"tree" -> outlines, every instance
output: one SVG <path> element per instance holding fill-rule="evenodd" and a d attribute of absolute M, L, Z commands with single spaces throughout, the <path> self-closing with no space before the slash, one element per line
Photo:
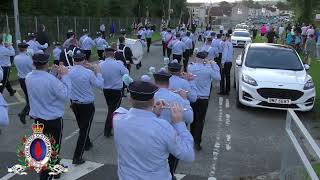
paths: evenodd
<path fill-rule="evenodd" d="M 276 7 L 280 10 L 289 10 L 290 9 L 290 5 L 289 7 L 288 3 L 286 3 L 279 1 L 278 3 L 277 1 Z"/>
<path fill-rule="evenodd" d="M 319 2 L 317 1 L 319 0 L 287 0 L 293 8 L 295 12 L 296 20 L 301 23 L 303 22 L 308 23 L 312 23 L 314 20 L 314 13 L 316 9 Z"/>

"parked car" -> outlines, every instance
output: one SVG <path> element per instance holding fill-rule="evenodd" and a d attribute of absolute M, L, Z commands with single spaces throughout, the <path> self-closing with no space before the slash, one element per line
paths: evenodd
<path fill-rule="evenodd" d="M 238 107 L 248 106 L 275 109 L 286 109 L 290 108 L 295 110 L 304 111 L 308 111 L 313 108 L 316 95 L 314 83 L 311 76 L 307 72 L 309 66 L 303 64 L 297 52 L 291 47 L 281 45 L 260 43 L 255 43 L 247 45 L 242 54 L 236 59 L 235 76 L 235 84 L 237 95 L 237 103 Z"/>
<path fill-rule="evenodd" d="M 235 30 L 232 35 L 231 37 L 231 41 L 234 47 L 235 46 L 243 46 L 243 47 L 248 44 L 252 42 L 251 36 L 249 32 L 247 30 L 241 29 L 235 29 Z"/>

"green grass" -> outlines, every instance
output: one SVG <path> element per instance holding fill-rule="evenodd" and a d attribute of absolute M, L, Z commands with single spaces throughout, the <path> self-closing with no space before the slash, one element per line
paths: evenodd
<path fill-rule="evenodd" d="M 267 42 L 267 38 L 263 36 L 259 35 L 258 36 L 257 34 L 256 39 L 253 40 L 253 43 L 263 43 Z"/>
<path fill-rule="evenodd" d="M 313 60 L 311 64 L 311 69 L 310 67 L 309 73 L 312 77 L 315 84 L 316 90 L 316 94 L 317 94 L 315 102 L 315 106 L 314 109 L 316 117 L 320 117 L 320 70 L 320 61 L 317 61 Z M 319 166 L 319 171 L 320 169 L 320 164 Z"/>

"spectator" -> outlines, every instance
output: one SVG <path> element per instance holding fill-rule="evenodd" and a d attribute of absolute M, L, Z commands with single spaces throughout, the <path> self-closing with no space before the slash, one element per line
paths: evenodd
<path fill-rule="evenodd" d="M 269 40 L 266 42 L 271 43 L 275 43 L 275 39 L 279 37 L 278 36 L 275 32 L 273 28 L 271 28 L 269 32 L 268 32 L 266 36 L 267 36 L 267 40 Z"/>
<path fill-rule="evenodd" d="M 287 29 L 286 43 L 288 45 L 293 45 L 293 36 L 291 30 L 292 29 Z"/>
<path fill-rule="evenodd" d="M 317 34 L 317 59 L 320 60 L 320 31 L 318 31 Z"/>
<path fill-rule="evenodd" d="M 45 43 L 49 44 L 47 45 L 50 46 L 49 37 L 46 31 L 46 29 L 45 25 L 41 24 L 40 25 L 36 34 L 37 34 L 36 39 L 40 44 L 40 45 L 44 45 Z M 44 53 L 46 49 L 43 49 Z"/>
<path fill-rule="evenodd" d="M 101 24 L 99 29 L 100 29 L 101 34 L 103 39 L 105 39 L 105 25 L 103 24 Z"/>
<path fill-rule="evenodd" d="M 266 28 L 265 24 L 263 24 L 260 29 L 261 35 L 261 36 L 265 36 L 266 32 L 267 32 L 267 28 Z"/>
<path fill-rule="evenodd" d="M 316 52 L 316 42 L 313 34 L 310 34 L 310 35 L 306 42 L 305 49 L 306 56 L 305 59 L 305 63 L 308 63 L 306 64 L 311 65 L 311 59 L 315 58 Z"/>
<path fill-rule="evenodd" d="M 307 31 L 307 37 L 310 38 L 310 35 L 313 35 L 314 38 L 315 33 L 315 29 L 314 28 L 311 24 L 309 28 Z"/>
<path fill-rule="evenodd" d="M 115 30 L 115 25 L 113 21 L 110 27 L 110 38 L 113 37 L 114 37 L 116 29 Z"/>
<path fill-rule="evenodd" d="M 257 34 L 258 30 L 255 25 L 252 30 L 253 35 L 253 39 L 256 39 Z"/>
<path fill-rule="evenodd" d="M 282 44 L 284 43 L 285 35 L 285 31 L 284 33 L 285 29 L 284 26 L 281 24 L 278 30 L 278 34 Z"/>
<path fill-rule="evenodd" d="M 305 24 L 304 22 L 301 29 L 302 32 L 301 33 L 303 46 L 305 44 L 307 37 L 307 32 L 308 28 Z"/>

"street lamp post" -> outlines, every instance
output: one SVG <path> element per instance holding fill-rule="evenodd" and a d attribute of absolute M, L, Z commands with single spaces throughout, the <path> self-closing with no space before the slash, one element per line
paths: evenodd
<path fill-rule="evenodd" d="M 14 10 L 15 26 L 15 34 L 16 40 L 21 40 L 20 26 L 19 21 L 19 15 L 18 4 L 18 0 L 13 0 Z"/>

